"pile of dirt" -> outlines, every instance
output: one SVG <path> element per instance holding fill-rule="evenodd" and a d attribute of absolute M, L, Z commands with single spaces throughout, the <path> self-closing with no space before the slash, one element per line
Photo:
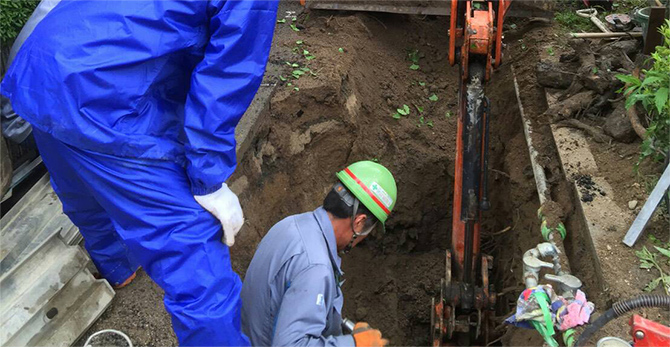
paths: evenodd
<path fill-rule="evenodd" d="M 344 315 L 352 319 L 366 321 L 383 332 L 396 345 L 429 345 L 430 303 L 444 274 L 444 252 L 449 246 L 450 237 L 455 146 L 458 67 L 450 67 L 447 58 L 447 20 L 443 17 L 417 17 L 377 14 L 341 14 L 313 11 L 307 16 L 300 16 L 294 24 L 299 31 L 278 43 L 286 48 L 271 56 L 273 63 L 287 66 L 276 81 L 280 84 L 270 106 L 271 121 L 241 164 L 235 179 L 249 183 L 241 198 L 249 219 L 233 255 L 233 266 L 243 275 L 258 242 L 274 223 L 287 216 L 316 208 L 335 181 L 334 173 L 348 164 L 360 160 L 375 160 L 388 167 L 395 176 L 398 186 L 398 203 L 383 235 L 373 235 L 343 259 L 345 304 Z M 531 239 L 537 244 L 539 233 L 535 216 L 538 205 L 509 68 L 494 73 L 488 95 L 492 102 L 490 185 L 492 208 L 483 221 L 483 251 L 495 256 L 494 280 L 501 289 L 521 285 L 521 253 L 535 244 L 519 246 L 517 241 Z M 517 296 L 510 290 L 501 297 L 500 323 Z M 405 105 L 409 107 L 408 115 L 395 114 Z"/>

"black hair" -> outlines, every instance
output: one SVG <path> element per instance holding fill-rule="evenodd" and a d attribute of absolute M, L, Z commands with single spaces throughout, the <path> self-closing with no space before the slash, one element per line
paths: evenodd
<path fill-rule="evenodd" d="M 352 216 L 353 210 L 353 206 L 348 206 L 335 189 L 331 189 L 323 201 L 323 208 L 337 218 L 348 218 Z M 367 218 L 364 227 L 369 228 L 377 222 L 377 219 L 372 212 L 368 209 L 359 201 L 357 212 L 357 215 L 364 214 Z"/>

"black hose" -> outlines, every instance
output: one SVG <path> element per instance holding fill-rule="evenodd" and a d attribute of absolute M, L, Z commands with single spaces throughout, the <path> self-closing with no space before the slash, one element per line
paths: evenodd
<path fill-rule="evenodd" d="M 661 307 L 670 310 L 670 296 L 662 295 L 640 295 L 640 296 L 627 300 L 616 302 L 612 307 L 599 317 L 582 332 L 574 347 L 584 347 L 589 340 L 594 334 L 596 332 L 610 321 L 634 309 L 645 307 Z"/>

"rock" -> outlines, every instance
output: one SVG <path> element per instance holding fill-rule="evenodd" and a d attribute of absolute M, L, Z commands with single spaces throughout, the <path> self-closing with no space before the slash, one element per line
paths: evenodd
<path fill-rule="evenodd" d="M 626 113 L 626 111 L 624 103 L 619 103 L 611 114 L 607 116 L 603 128 L 606 134 L 610 135 L 617 141 L 625 143 L 632 143 L 637 137 L 635 132 Z"/>
<path fill-rule="evenodd" d="M 624 41 L 619 41 L 614 43 L 610 46 L 607 48 L 610 48 L 614 51 L 622 51 L 628 55 L 630 56 L 638 52 L 639 43 L 638 40 L 622 40 Z"/>
<path fill-rule="evenodd" d="M 360 308 L 357 308 L 355 313 L 355 317 L 357 321 L 360 321 L 365 319 L 367 315 L 367 309 L 363 307 L 358 307 Z"/>
<path fill-rule="evenodd" d="M 540 61 L 536 67 L 536 74 L 538 83 L 545 87 L 561 89 L 565 89 L 569 87 L 573 81 L 574 75 L 563 70 L 561 65 L 545 61 Z"/>
<path fill-rule="evenodd" d="M 628 205 L 629 209 L 633 210 L 637 207 L 638 203 L 638 201 L 636 200 L 632 200 L 628 202 Z"/>
<path fill-rule="evenodd" d="M 603 94 L 607 91 L 611 89 L 611 85 L 616 81 L 613 80 L 611 75 L 603 71 L 597 70 L 597 72 L 593 74 L 593 70 L 588 69 L 584 70 L 580 70 L 580 79 L 585 87 L 598 93 L 599 94 Z"/>

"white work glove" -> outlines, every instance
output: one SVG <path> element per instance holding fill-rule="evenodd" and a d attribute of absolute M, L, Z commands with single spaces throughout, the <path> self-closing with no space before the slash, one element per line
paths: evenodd
<path fill-rule="evenodd" d="M 242 209 L 237 196 L 228 187 L 226 183 L 223 183 L 220 189 L 210 194 L 198 196 L 194 196 L 195 200 L 205 209 L 214 215 L 221 222 L 224 237 L 222 241 L 229 246 L 233 246 L 235 237 L 244 223 L 244 218 Z"/>

